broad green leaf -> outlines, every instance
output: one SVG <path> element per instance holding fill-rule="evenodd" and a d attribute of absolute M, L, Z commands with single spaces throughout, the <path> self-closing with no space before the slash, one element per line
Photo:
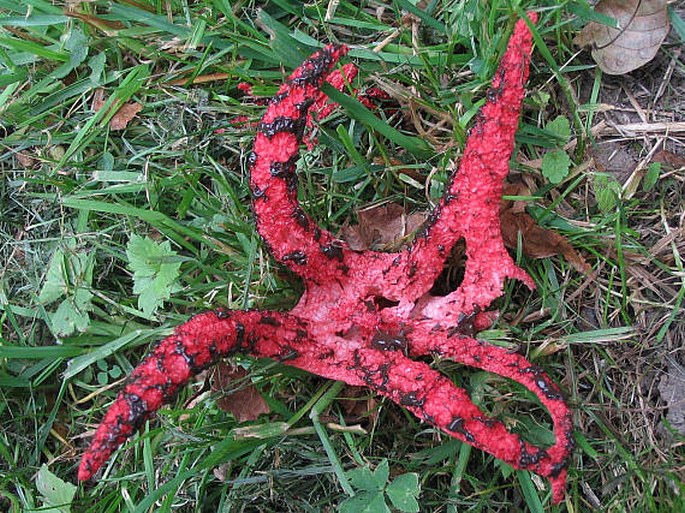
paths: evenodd
<path fill-rule="evenodd" d="M 374 481 L 382 488 L 387 484 L 389 477 L 389 464 L 387 459 L 383 459 L 378 465 L 374 471 L 373 474 Z"/>
<path fill-rule="evenodd" d="M 661 173 L 661 162 L 653 162 L 649 164 L 643 183 L 643 187 L 644 191 L 648 192 L 655 186 L 658 181 L 659 177 Z"/>
<path fill-rule="evenodd" d="M 64 41 L 64 48 L 69 56 L 69 60 L 51 72 L 50 77 L 54 79 L 60 79 L 64 78 L 68 75 L 84 61 L 88 53 L 88 39 L 82 30 L 77 25 L 63 37 Z"/>
<path fill-rule="evenodd" d="M 41 513 L 70 513 L 71 506 L 77 487 L 70 483 L 64 481 L 51 472 L 44 463 L 40 469 L 36 477 L 36 487 L 38 491 L 42 496 L 43 508 L 40 509 Z"/>
<path fill-rule="evenodd" d="M 563 116 L 558 116 L 553 120 L 545 125 L 545 130 L 553 134 L 558 137 L 563 144 L 567 143 L 571 136 L 571 129 L 569 120 Z"/>
<path fill-rule="evenodd" d="M 177 253 L 171 250 L 169 241 L 165 241 L 160 244 L 147 237 L 141 237 L 134 234 L 129 241 L 126 252 L 129 262 L 129 267 L 133 272 L 134 285 L 133 292 L 138 295 L 138 307 L 148 316 L 153 314 L 171 295 L 179 289 L 177 282 L 181 263 L 177 257 Z"/>
<path fill-rule="evenodd" d="M 108 375 L 106 372 L 102 371 L 98 372 L 96 377 L 98 385 L 105 386 L 108 382 Z"/>
<path fill-rule="evenodd" d="M 80 289 L 76 291 L 75 295 L 64 300 L 59 306 L 55 312 L 49 314 L 52 332 L 58 335 L 65 336 L 71 335 L 77 331 L 82 332 L 86 330 L 90 322 L 88 313 L 92 308 L 91 300 L 93 295 L 88 291 Z"/>
<path fill-rule="evenodd" d="M 407 473 L 399 476 L 392 481 L 386 488 L 386 492 L 391 501 L 392 505 L 403 512 L 408 513 L 416 513 L 420 510 L 417 500 L 420 490 L 419 491 L 418 475 L 415 473 Z"/>
<path fill-rule="evenodd" d="M 98 86 L 102 84 L 102 78 L 104 78 L 106 60 L 106 56 L 105 52 L 100 52 L 94 56 L 89 59 L 88 65 L 91 70 L 90 81 L 94 86 Z"/>
<path fill-rule="evenodd" d="M 79 26 L 74 26 L 68 34 L 65 44 L 65 48 L 69 51 L 70 64 L 72 68 L 75 68 L 85 61 L 88 54 L 88 38 Z"/>
<path fill-rule="evenodd" d="M 360 493 L 342 502 L 339 507 L 339 513 L 390 513 L 390 510 L 387 505 L 382 490 L 372 492 L 368 491 Z"/>
<path fill-rule="evenodd" d="M 38 301 L 43 304 L 49 304 L 64 296 L 67 292 L 67 288 L 64 276 L 64 254 L 61 249 L 56 249 L 53 254 L 49 265 L 44 284 L 38 297 Z"/>
<path fill-rule="evenodd" d="M 58 247 L 53 254 L 44 283 L 38 298 L 39 303 L 49 304 L 59 299 L 64 298 L 55 311 L 49 313 L 51 331 L 56 335 L 61 336 L 71 335 L 76 331 L 85 331 L 90 322 L 88 312 L 92 310 L 92 302 L 93 295 L 90 291 L 95 263 L 95 254 L 91 252 L 74 252 L 66 253 Z"/>
<path fill-rule="evenodd" d="M 351 486 L 355 489 L 360 490 L 373 491 L 382 490 L 386 483 L 377 484 L 374 478 L 374 475 L 367 465 L 364 467 L 351 470 L 345 473 L 349 480 Z"/>
<path fill-rule="evenodd" d="M 565 151 L 560 149 L 548 151 L 544 156 L 542 162 L 542 174 L 548 179 L 550 183 L 555 184 L 561 183 L 568 175 L 571 164 L 571 159 Z"/>
<path fill-rule="evenodd" d="M 359 490 L 372 491 L 383 490 L 387 483 L 389 475 L 389 466 L 387 460 L 383 460 L 377 467 L 375 471 L 371 471 L 368 466 L 360 468 L 354 469 L 346 473 L 352 487 Z"/>
<path fill-rule="evenodd" d="M 621 190 L 621 187 L 614 177 L 604 174 L 595 174 L 593 182 L 595 196 L 599 209 L 603 212 L 607 212 L 611 211 L 616 207 Z"/>

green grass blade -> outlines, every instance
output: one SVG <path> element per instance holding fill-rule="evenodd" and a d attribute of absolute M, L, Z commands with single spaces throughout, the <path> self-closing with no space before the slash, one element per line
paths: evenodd
<path fill-rule="evenodd" d="M 105 102 L 101 109 L 92 116 L 84 125 L 65 152 L 64 155 L 57 164 L 58 169 L 64 167 L 69 160 L 78 152 L 79 152 L 96 137 L 100 134 L 101 130 L 106 126 L 122 105 L 128 101 L 135 93 L 143 87 L 145 81 L 150 75 L 149 67 L 146 65 L 138 65 L 131 69 L 119 85 Z"/>
<path fill-rule="evenodd" d="M 403 134 L 376 116 L 367 108 L 354 98 L 338 91 L 330 85 L 325 84 L 323 90 L 331 99 L 341 105 L 349 116 L 363 123 L 370 128 L 385 136 L 393 143 L 404 148 L 417 158 L 428 158 L 434 154 L 433 150 L 427 142 L 419 138 Z"/>
<path fill-rule="evenodd" d="M 82 354 L 68 362 L 67 369 L 64 373 L 64 378 L 67 380 L 75 376 L 99 360 L 105 359 L 133 342 L 142 342 L 151 338 L 160 338 L 170 331 L 163 329 L 153 329 L 149 330 L 135 330 L 111 341 L 97 348 L 86 354 Z"/>

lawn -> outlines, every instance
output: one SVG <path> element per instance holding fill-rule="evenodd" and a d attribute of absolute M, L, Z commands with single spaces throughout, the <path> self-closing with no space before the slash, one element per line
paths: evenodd
<path fill-rule="evenodd" d="M 590 20 L 611 23 L 582 1 L 447 0 L 340 1 L 140 0 L 90 1 L 0 0 L 0 511 L 94 512 L 355 512 L 361 497 L 369 512 L 422 510 L 428 512 L 597 511 L 672 512 L 685 510 L 685 64 L 685 1 L 671 2 L 667 16 L 673 28 L 653 60 L 631 73 L 608 75 L 573 41 Z M 365 249 L 398 250 L 438 202 L 460 157 L 516 20 L 530 10 L 538 11 L 530 76 L 502 210 L 525 218 L 526 228 L 508 233 L 511 256 L 535 281 L 534 291 L 511 279 L 493 306 L 501 315 L 478 337 L 519 353 L 542 368 L 561 386 L 574 413 L 574 450 L 564 502 L 553 506 L 548 482 L 452 438 L 367 389 L 345 386 L 271 360 L 236 356 L 194 378 L 106 463 L 95 479 L 80 484 L 75 477 L 80 457 L 124 380 L 151 347 L 195 314 L 215 308 L 289 310 L 302 295 L 303 283 L 271 256 L 255 230 L 247 165 L 257 123 L 281 83 L 310 53 L 330 42 L 344 43 L 360 73 L 342 92 L 364 99 L 367 110 L 348 100 L 313 126 L 316 145 L 304 147 L 297 165 L 298 196 L 306 213 L 323 228 Z M 422 360 L 466 390 L 476 404 L 534 445 L 553 444 L 550 417 L 531 391 L 502 377 L 434 356 Z M 434 288 L 444 294 L 457 286 L 465 255 L 456 250 Z"/>

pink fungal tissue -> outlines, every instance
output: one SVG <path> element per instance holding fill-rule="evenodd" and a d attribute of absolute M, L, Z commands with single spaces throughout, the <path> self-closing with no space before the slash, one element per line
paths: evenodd
<path fill-rule="evenodd" d="M 318 227 L 297 203 L 296 163 L 302 143 L 314 144 L 306 138 L 312 112 L 330 109 L 320 89 L 325 81 L 340 89 L 347 83 L 333 67 L 348 51 L 344 45 L 329 45 L 310 56 L 290 76 L 270 102 L 256 130 L 253 150 L 249 157 L 250 183 L 258 231 L 273 257 L 303 279 L 305 290 L 298 304 L 289 312 L 216 310 L 198 314 L 159 342 L 134 370 L 103 419 L 79 465 L 78 480 L 90 480 L 112 453 L 193 376 L 223 358 L 238 353 L 270 358 L 326 378 L 368 388 L 449 435 L 490 454 L 517 469 L 526 469 L 550 480 L 553 503 L 563 500 L 568 465 L 573 447 L 571 414 L 560 389 L 544 370 L 521 355 L 478 339 L 476 332 L 489 325 L 488 305 L 502 294 L 504 278 L 516 278 L 532 288 L 532 279 L 516 265 L 503 246 L 498 213 L 503 184 L 513 148 L 529 67 L 532 39 L 528 24 L 519 19 L 488 93 L 487 99 L 470 133 L 461 161 L 436 209 L 410 245 L 398 252 L 355 251 L 328 232 Z M 543 449 L 529 443 L 475 406 L 465 391 L 419 358 L 433 354 L 514 380 L 533 392 L 552 417 L 555 444 Z M 467 257 L 463 280 L 456 290 L 443 297 L 429 293 L 456 241 L 464 239 Z M 357 70 L 349 63 L 341 69 L 348 78 Z"/>

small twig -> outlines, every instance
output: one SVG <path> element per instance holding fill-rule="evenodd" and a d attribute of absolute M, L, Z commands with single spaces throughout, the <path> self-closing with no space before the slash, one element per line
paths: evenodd
<path fill-rule="evenodd" d="M 679 61 L 682 50 L 681 48 L 674 48 L 673 55 L 666 71 L 658 89 L 652 100 L 652 105 L 655 106 L 660 98 L 664 93 L 667 87 L 670 82 L 672 75 Z"/>
<path fill-rule="evenodd" d="M 685 122 L 664 122 L 642 123 L 614 124 L 609 124 L 604 121 L 600 122 L 591 129 L 593 136 L 598 137 L 614 135 L 619 135 L 627 137 L 635 137 L 642 134 L 668 134 L 685 132 Z"/>
<path fill-rule="evenodd" d="M 213 74 L 201 75 L 196 77 L 188 84 L 188 79 L 184 78 L 176 79 L 168 83 L 171 85 L 176 86 L 190 85 L 193 84 L 199 84 L 218 81 L 225 81 L 231 77 L 231 73 L 211 73 Z"/>

